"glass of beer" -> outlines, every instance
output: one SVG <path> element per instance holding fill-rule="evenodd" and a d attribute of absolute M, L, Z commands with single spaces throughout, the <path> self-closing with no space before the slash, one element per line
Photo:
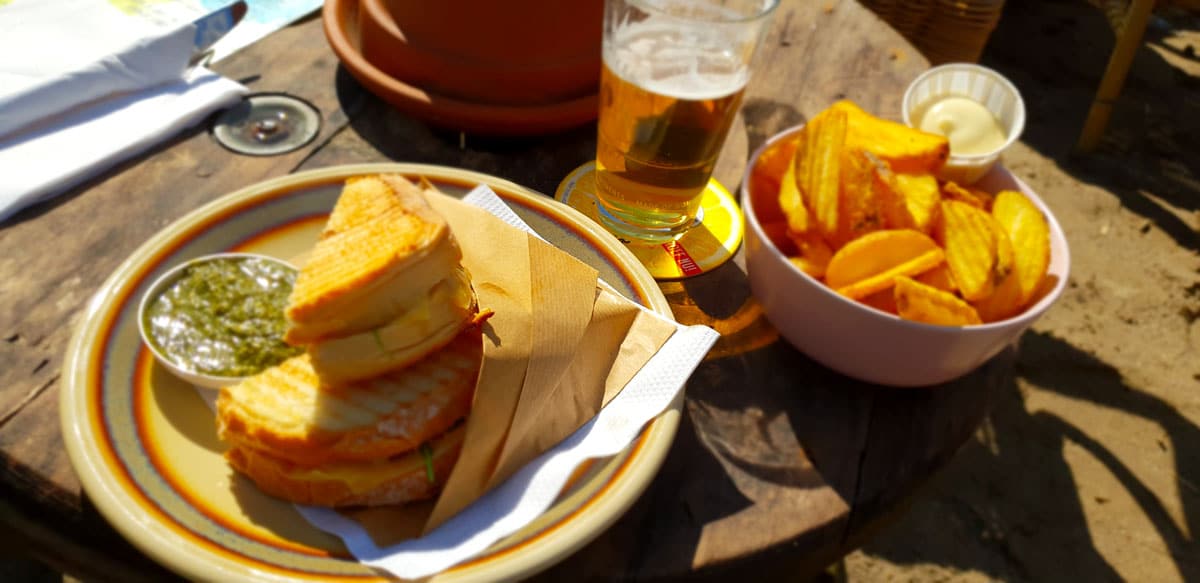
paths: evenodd
<path fill-rule="evenodd" d="M 733 119 L 740 108 L 754 55 L 779 0 L 605 0 L 596 175 L 596 197 L 600 222 L 619 236 L 637 240 L 660 241 L 675 238 L 702 221 L 700 202 Z"/>

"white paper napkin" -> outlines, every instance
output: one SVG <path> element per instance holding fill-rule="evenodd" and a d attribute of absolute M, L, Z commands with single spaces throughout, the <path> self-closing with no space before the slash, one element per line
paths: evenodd
<path fill-rule="evenodd" d="M 121 3 L 98 0 L 12 0 L 0 3 L 0 111 L 0 221 L 30 204 L 52 197 L 202 120 L 208 113 L 236 102 L 247 89 L 202 68 L 188 69 L 194 46 L 196 8 L 194 1 L 144 2 L 139 12 L 121 11 Z"/>
<path fill-rule="evenodd" d="M 429 534 L 384 548 L 378 547 L 358 523 L 331 509 L 297 506 L 302 515 L 316 527 L 339 536 L 353 555 L 365 564 L 386 570 L 402 578 L 413 579 L 435 574 L 477 555 L 498 540 L 518 530 L 548 509 L 557 498 L 575 468 L 587 460 L 615 455 L 629 445 L 647 423 L 667 408 L 720 335 L 707 326 L 685 326 L 676 324 L 676 331 L 656 354 L 595 417 L 557 446 L 538 457 L 507 480 Z M 537 235 L 486 186 L 480 186 L 467 195 L 464 200 L 485 209 L 510 224 Z"/>
<path fill-rule="evenodd" d="M 180 78 L 185 69 L 192 50 L 194 32 L 189 15 L 180 15 L 169 20 L 143 18 L 123 12 L 110 3 L 93 0 L 15 0 L 0 8 L 0 107 L 0 139 L 49 116 L 110 95 L 146 88 Z"/>

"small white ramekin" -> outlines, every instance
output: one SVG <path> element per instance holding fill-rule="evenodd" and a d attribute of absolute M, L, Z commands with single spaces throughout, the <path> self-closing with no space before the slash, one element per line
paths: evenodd
<path fill-rule="evenodd" d="M 1001 74 L 989 68 L 969 63 L 952 63 L 932 68 L 919 75 L 908 87 L 903 97 L 902 114 L 904 122 L 911 127 L 916 127 L 913 115 L 930 101 L 948 95 L 955 95 L 969 98 L 983 105 L 996 116 L 1006 134 L 1006 141 L 998 148 L 990 152 L 974 155 L 955 154 L 952 149 L 949 158 L 938 177 L 964 185 L 974 183 L 988 173 L 1006 149 L 1019 138 L 1024 129 L 1026 112 L 1022 96 L 1015 86 Z"/>

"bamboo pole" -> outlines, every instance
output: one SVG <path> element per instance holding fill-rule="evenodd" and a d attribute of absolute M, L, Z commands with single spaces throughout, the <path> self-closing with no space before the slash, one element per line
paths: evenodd
<path fill-rule="evenodd" d="M 1130 67 L 1140 45 L 1155 0 L 1133 0 L 1118 36 L 1114 49 L 1083 128 L 1077 147 L 1081 152 L 1089 152 L 1095 149 L 1104 133 L 1110 118 L 1115 101 L 1121 92 Z"/>

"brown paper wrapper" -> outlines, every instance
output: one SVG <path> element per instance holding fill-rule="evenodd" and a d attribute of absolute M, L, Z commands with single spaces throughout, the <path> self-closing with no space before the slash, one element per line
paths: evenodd
<path fill-rule="evenodd" d="M 345 511 L 366 528 L 377 545 L 385 546 L 431 531 L 580 427 L 600 410 L 662 346 L 675 329 L 674 325 L 644 312 L 629 301 L 597 286 L 597 270 L 539 239 L 509 225 L 484 210 L 427 189 L 431 205 L 446 218 L 463 251 L 463 264 L 470 273 L 480 307 L 495 312 L 484 326 L 484 354 L 472 411 L 466 421 L 463 452 L 448 478 L 437 501 L 401 506 Z"/>

